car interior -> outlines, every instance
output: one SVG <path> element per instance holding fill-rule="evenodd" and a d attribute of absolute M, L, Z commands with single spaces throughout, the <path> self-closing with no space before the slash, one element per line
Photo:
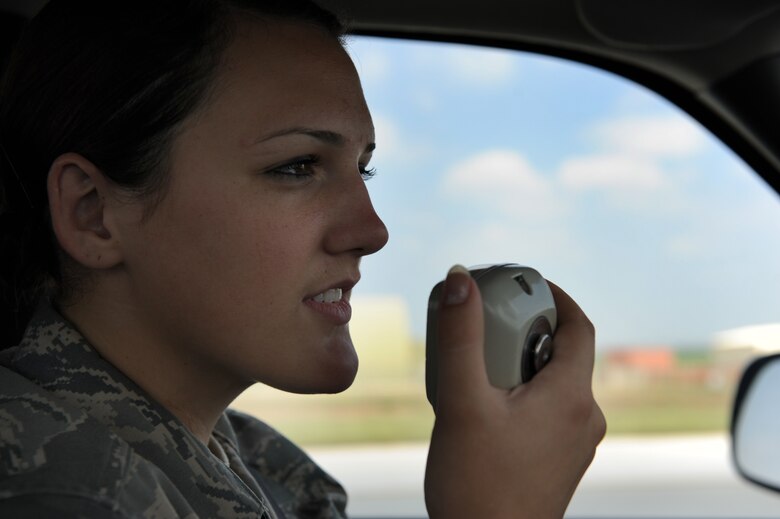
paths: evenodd
<path fill-rule="evenodd" d="M 726 0 L 554 0 L 483 0 L 479 2 L 446 2 L 442 0 L 318 0 L 325 7 L 345 17 L 350 34 L 395 40 L 457 43 L 543 55 L 579 63 L 614 74 L 653 91 L 695 119 L 737 155 L 775 192 L 780 194 L 780 141 L 776 127 L 780 114 L 780 5 L 775 0 L 753 0 L 738 2 Z M 769 372 L 766 361 L 750 370 L 737 394 L 731 433 L 740 437 L 735 454 L 735 469 L 746 478 L 772 492 L 780 489 L 780 469 L 751 469 L 751 459 L 764 459 L 780 429 L 776 421 L 761 426 L 758 421 L 770 414 L 771 395 L 749 398 L 751 384 L 762 380 L 756 374 Z M 42 0 L 0 0 L 0 67 L 5 65 L 13 43 L 27 20 L 46 2 Z M 765 383 L 763 388 L 777 388 L 780 384 Z M 381 516 L 393 517 L 392 509 Z M 780 381 L 780 371 L 773 380 Z"/>

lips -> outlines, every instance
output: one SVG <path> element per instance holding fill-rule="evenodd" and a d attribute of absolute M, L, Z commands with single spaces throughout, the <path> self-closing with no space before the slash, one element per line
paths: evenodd
<path fill-rule="evenodd" d="M 352 310 L 349 300 L 353 286 L 358 282 L 354 278 L 340 282 L 338 282 L 323 290 L 315 294 L 305 297 L 303 301 L 306 306 L 320 316 L 329 322 L 339 326 L 347 324 L 351 318 Z"/>

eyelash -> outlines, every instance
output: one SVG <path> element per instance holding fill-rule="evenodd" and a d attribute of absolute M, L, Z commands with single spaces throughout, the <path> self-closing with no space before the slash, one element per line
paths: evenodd
<path fill-rule="evenodd" d="M 364 181 L 368 181 L 369 180 L 377 175 L 377 172 L 376 167 L 367 168 L 363 166 L 360 166 L 360 173 Z"/>
<path fill-rule="evenodd" d="M 320 163 L 320 157 L 313 155 L 309 155 L 294 160 L 290 162 L 274 168 L 268 171 L 268 174 L 278 177 L 293 180 L 302 180 L 313 176 L 315 174 L 310 170 Z M 374 177 L 377 173 L 376 168 L 368 168 L 364 166 L 359 166 L 361 176 L 365 182 Z"/>

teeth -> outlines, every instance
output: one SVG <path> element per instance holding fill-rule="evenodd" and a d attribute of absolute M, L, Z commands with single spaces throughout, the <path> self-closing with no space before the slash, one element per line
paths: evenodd
<path fill-rule="evenodd" d="M 317 295 L 313 298 L 315 302 L 326 303 L 331 303 L 340 301 L 342 298 L 342 289 L 337 288 L 335 289 L 330 289 L 323 293 Z"/>

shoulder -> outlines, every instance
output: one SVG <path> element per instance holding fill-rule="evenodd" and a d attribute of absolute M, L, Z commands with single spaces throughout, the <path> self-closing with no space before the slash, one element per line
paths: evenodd
<path fill-rule="evenodd" d="M 300 448 L 282 434 L 263 422 L 246 414 L 228 409 L 226 416 L 235 436 L 240 456 L 255 477 L 269 490 L 280 507 L 287 515 L 298 517 L 338 518 L 345 517 L 346 494 L 342 486 L 330 475 L 326 472 Z"/>
<path fill-rule="evenodd" d="M 134 453 L 129 445 L 79 408 L 68 404 L 12 370 L 0 366 L 0 517 L 55 517 L 47 514 L 53 510 L 73 511 L 73 516 L 94 517 L 125 517 L 123 510 L 146 510 L 158 506 L 159 493 L 154 493 L 155 484 L 164 476 Z"/>
<path fill-rule="evenodd" d="M 309 465 L 316 467 L 315 463 L 308 457 L 302 449 L 272 427 L 265 423 L 249 415 L 228 408 L 226 416 L 243 462 L 267 472 L 272 472 L 283 467 L 286 471 L 293 465 Z"/>
<path fill-rule="evenodd" d="M 125 519 L 131 517 L 118 510 L 109 502 L 93 496 L 64 495 L 65 494 L 56 494 L 17 495 L 7 498 L 0 499 L 0 517 L 34 517 L 38 519 L 59 519 L 65 517 L 77 517 L 87 519 Z"/>
<path fill-rule="evenodd" d="M 38 471 L 47 471 L 51 468 L 66 468 L 69 462 L 78 460 L 82 470 L 86 464 L 101 471 L 121 468 L 121 462 L 118 467 L 114 461 L 122 459 L 128 448 L 126 444 L 110 433 L 101 425 L 93 420 L 81 409 L 65 402 L 50 392 L 9 369 L 0 367 L 0 454 L 0 474 L 5 482 L 7 478 Z"/>

